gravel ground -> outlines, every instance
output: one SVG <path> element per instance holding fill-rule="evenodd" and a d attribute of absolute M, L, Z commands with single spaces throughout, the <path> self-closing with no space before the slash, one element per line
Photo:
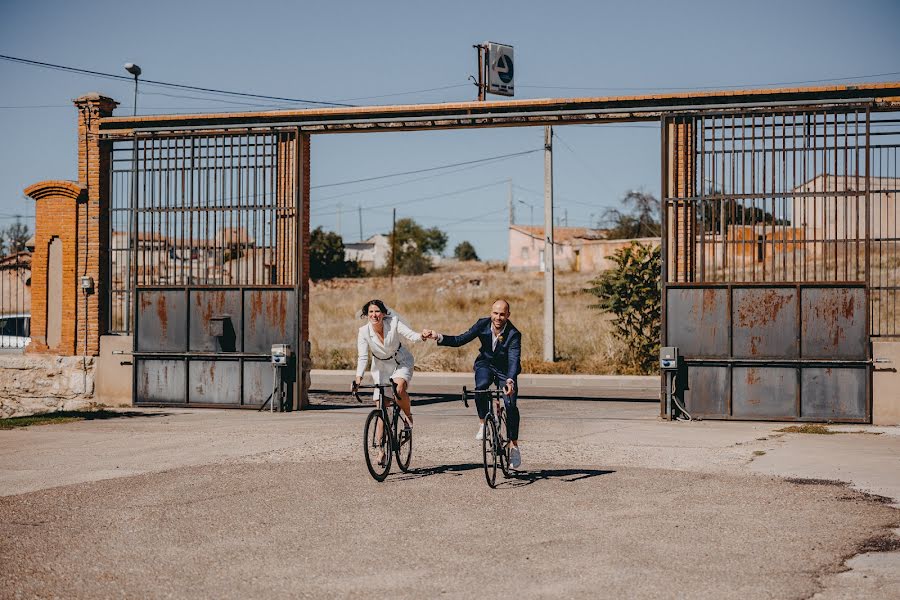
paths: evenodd
<path fill-rule="evenodd" d="M 155 417 L 86 422 L 0 433 L 0 597 L 139 598 L 349 597 L 466 598 L 479 594 L 522 597 L 745 598 L 806 598 L 826 590 L 826 583 L 843 575 L 845 559 L 900 524 L 897 511 L 875 498 L 829 482 L 802 484 L 751 472 L 753 452 L 776 425 L 729 423 L 670 424 L 658 422 L 646 405 L 523 401 L 523 471 L 491 491 L 485 484 L 474 434 L 474 417 L 457 402 L 419 403 L 412 473 L 394 473 L 382 485 L 371 480 L 360 457 L 360 432 L 367 408 L 342 408 L 331 402 L 300 416 L 230 411 L 158 411 Z M 890 588 L 874 587 L 866 598 L 890 597 Z"/>

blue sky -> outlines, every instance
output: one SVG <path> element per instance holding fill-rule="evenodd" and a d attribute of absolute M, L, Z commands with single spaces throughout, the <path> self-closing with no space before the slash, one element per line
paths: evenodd
<path fill-rule="evenodd" d="M 621 95 L 690 88 L 751 87 L 886 74 L 868 80 L 900 80 L 900 1 L 621 2 L 254 2 L 134 2 L 127 0 L 87 2 L 23 1 L 0 0 L 0 54 L 123 75 L 122 63 L 137 62 L 148 79 L 277 96 L 363 104 L 418 103 L 473 99 L 474 43 L 490 40 L 515 46 L 517 98 Z M 483 258 L 505 259 L 508 180 L 512 180 L 518 223 L 542 222 L 543 158 L 537 152 L 416 181 L 409 177 L 313 190 L 312 225 L 341 230 L 346 242 L 359 239 L 359 206 L 363 210 L 363 237 L 390 229 L 391 209 L 366 207 L 396 203 L 399 217 L 411 216 L 424 225 L 444 228 L 450 236 L 449 250 L 462 239 L 470 240 Z M 70 99 L 95 90 L 120 100 L 119 115 L 132 112 L 131 84 L 0 61 L 0 226 L 33 213 L 33 201 L 22 197 L 22 189 L 39 180 L 76 178 L 75 112 Z M 598 127 L 572 126 L 558 128 L 555 157 L 556 215 L 584 227 L 634 187 L 659 194 L 658 129 L 651 124 Z M 538 128 L 314 136 L 311 185 L 315 186 L 461 162 L 541 148 L 543 132 Z M 205 94 L 144 86 L 138 101 L 139 114 L 274 108 L 221 102 Z"/>

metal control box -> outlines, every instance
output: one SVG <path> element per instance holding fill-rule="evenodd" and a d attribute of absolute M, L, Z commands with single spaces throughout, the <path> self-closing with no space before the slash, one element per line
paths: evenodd
<path fill-rule="evenodd" d="M 660 350 L 660 368 L 663 370 L 677 370 L 678 366 L 678 347 L 662 347 Z"/>
<path fill-rule="evenodd" d="M 291 353 L 291 347 L 287 344 L 274 344 L 271 348 L 271 363 L 275 366 L 282 367 L 287 366 Z"/>

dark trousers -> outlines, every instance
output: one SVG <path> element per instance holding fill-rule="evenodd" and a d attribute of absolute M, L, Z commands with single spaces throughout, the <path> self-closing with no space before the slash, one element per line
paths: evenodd
<path fill-rule="evenodd" d="M 480 365 L 475 368 L 475 383 L 476 389 L 488 389 L 491 384 L 495 383 L 502 389 L 506 382 L 506 375 L 489 366 Z M 507 417 L 507 433 L 510 440 L 518 440 L 518 435 L 520 416 L 516 403 L 518 389 L 517 384 L 512 394 L 508 396 L 504 395 L 504 401 Z M 480 419 L 484 419 L 489 412 L 489 405 L 490 397 L 486 394 L 475 394 L 476 408 Z"/>

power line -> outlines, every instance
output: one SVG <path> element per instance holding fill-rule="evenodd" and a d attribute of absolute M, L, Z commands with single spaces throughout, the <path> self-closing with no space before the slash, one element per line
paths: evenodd
<path fill-rule="evenodd" d="M 400 186 L 457 173 L 464 171 L 491 165 L 514 157 L 518 155 L 501 155 L 483 159 L 476 164 L 469 165 L 458 168 L 442 173 L 428 175 L 411 179 L 396 183 L 392 183 L 334 195 L 316 199 L 316 203 L 325 202 L 331 200 L 370 192 Z"/>
<path fill-rule="evenodd" d="M 141 84 L 152 85 L 226 95 L 250 98 L 255 98 L 288 102 L 322 105 L 345 107 L 350 107 L 354 105 L 332 102 L 282 97 L 225 90 L 180 84 L 148 79 L 141 79 Z M 0 55 L 0 59 L 16 63 L 100 77 L 131 82 L 134 78 L 126 76 L 49 63 L 5 55 Z"/>
<path fill-rule="evenodd" d="M 495 160 L 520 156 L 542 151 L 544 150 L 542 149 L 535 149 L 491 157 L 461 162 L 414 170 L 383 175 L 358 179 L 312 186 L 310 189 L 318 189 L 378 180 L 394 177 L 434 171 L 459 166 L 475 164 L 483 162 L 487 160 Z"/>
<path fill-rule="evenodd" d="M 408 204 L 451 196 L 478 190 L 498 185 L 507 183 L 507 179 L 500 180 L 480 185 L 438 194 L 415 198 L 403 201 L 392 201 L 387 203 L 368 206 L 364 209 L 366 210 L 399 206 Z M 319 217 L 323 216 L 336 215 L 339 211 L 333 211 L 321 213 L 311 213 L 310 217 L 315 216 Z"/>
<path fill-rule="evenodd" d="M 375 99 L 398 96 L 409 95 L 428 92 L 471 86 L 471 83 L 465 83 L 448 85 L 424 89 L 386 94 L 352 98 L 342 99 L 338 101 L 345 101 L 349 102 L 361 100 Z"/>

